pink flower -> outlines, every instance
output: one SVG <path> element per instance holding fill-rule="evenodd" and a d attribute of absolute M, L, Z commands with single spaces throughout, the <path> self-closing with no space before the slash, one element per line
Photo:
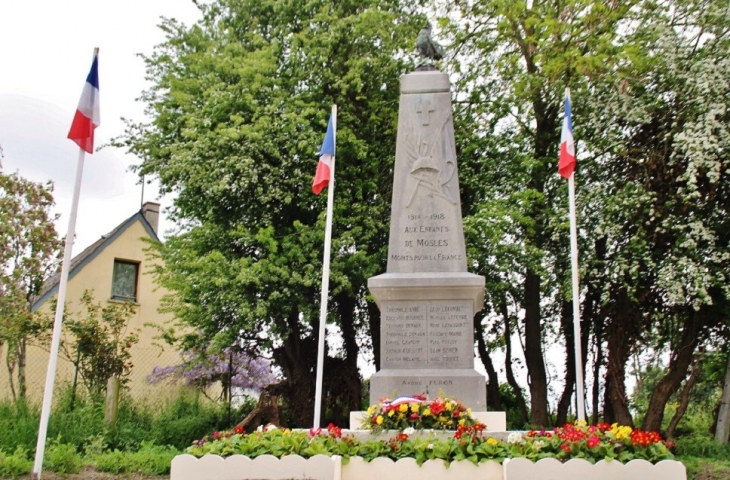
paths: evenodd
<path fill-rule="evenodd" d="M 600 442 L 600 441 L 597 435 L 593 434 L 588 438 L 587 442 L 587 446 L 590 448 L 594 448 L 598 446 Z"/>

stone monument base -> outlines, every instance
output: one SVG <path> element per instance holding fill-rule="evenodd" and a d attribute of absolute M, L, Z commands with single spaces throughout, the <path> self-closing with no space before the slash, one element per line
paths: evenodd
<path fill-rule="evenodd" d="M 385 392 L 385 396 L 393 398 L 401 395 L 424 394 L 429 398 L 436 398 L 442 390 L 446 396 L 458 400 L 474 410 L 484 410 L 487 406 L 482 399 L 486 397 L 486 388 L 485 377 L 474 369 L 463 368 L 446 370 L 440 369 L 395 369 L 381 370 L 373 374 L 370 378 L 370 390 L 376 392 Z M 377 403 L 376 399 L 371 399 L 371 404 Z"/>
<path fill-rule="evenodd" d="M 506 413 L 497 411 L 472 411 L 472 417 L 477 421 L 486 425 L 485 431 L 490 432 L 507 432 L 506 419 Z M 367 411 L 350 411 L 349 429 L 353 431 L 360 430 L 362 431 L 362 422 L 367 416 Z"/>

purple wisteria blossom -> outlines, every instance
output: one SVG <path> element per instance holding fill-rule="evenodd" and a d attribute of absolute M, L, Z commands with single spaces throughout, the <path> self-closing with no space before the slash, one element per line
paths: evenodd
<path fill-rule="evenodd" d="M 183 360 L 180 364 L 163 367 L 155 366 L 151 374 L 147 376 L 148 383 L 155 384 L 168 380 L 175 382 L 183 380 L 187 385 L 193 385 L 202 388 L 207 387 L 218 381 L 227 386 L 230 378 L 230 386 L 235 388 L 248 389 L 259 392 L 266 386 L 277 381 L 272 372 L 270 362 L 264 358 L 253 358 L 245 353 L 233 348 L 227 348 L 215 354 L 207 353 L 203 355 L 193 351 L 186 351 L 180 352 Z"/>

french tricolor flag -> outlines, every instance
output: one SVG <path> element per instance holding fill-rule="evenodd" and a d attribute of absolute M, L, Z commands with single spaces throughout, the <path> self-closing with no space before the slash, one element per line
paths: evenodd
<path fill-rule="evenodd" d="M 565 103 L 565 114 L 562 127 L 559 160 L 558 173 L 563 177 L 567 179 L 573 174 L 576 166 L 576 159 L 573 134 L 573 130 L 570 98 L 566 94 Z"/>
<path fill-rule="evenodd" d="M 98 78 L 98 49 L 95 49 L 93 62 L 85 83 L 69 133 L 67 137 L 77 143 L 79 147 L 89 153 L 93 153 L 94 135 L 94 129 L 100 125 L 99 79 Z"/>
<path fill-rule="evenodd" d="M 335 135 L 332 115 L 330 117 L 326 133 L 321 149 L 319 153 L 320 156 L 314 180 L 313 181 L 312 190 L 314 194 L 319 195 L 324 188 L 329 184 L 331 178 L 332 164 L 335 154 Z"/>

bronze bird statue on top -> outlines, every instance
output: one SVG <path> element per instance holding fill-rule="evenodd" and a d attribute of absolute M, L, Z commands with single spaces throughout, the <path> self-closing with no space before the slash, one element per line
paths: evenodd
<path fill-rule="evenodd" d="M 442 59 L 444 55 L 444 48 L 431 38 L 432 26 L 428 22 L 425 27 L 421 29 L 418 35 L 416 43 L 416 48 L 420 56 L 424 59 L 418 67 L 427 66 L 433 66 L 433 62 Z"/>

